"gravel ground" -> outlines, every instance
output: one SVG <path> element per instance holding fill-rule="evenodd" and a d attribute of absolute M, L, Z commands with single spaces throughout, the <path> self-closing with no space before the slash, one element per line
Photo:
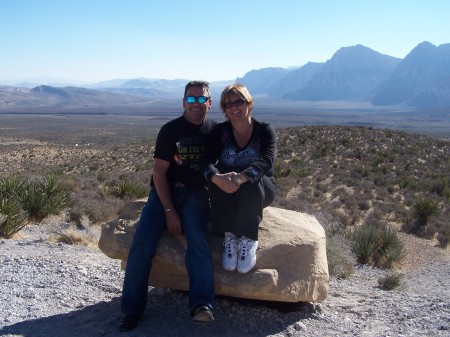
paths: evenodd
<path fill-rule="evenodd" d="M 386 291 L 378 287 L 378 277 L 385 275 L 385 271 L 362 266 L 357 268 L 354 275 L 344 280 L 331 279 L 329 296 L 325 302 L 317 304 L 305 303 L 292 304 L 265 302 L 217 297 L 216 321 L 206 324 L 194 324 L 187 314 L 187 293 L 158 288 L 149 288 L 148 307 L 138 328 L 128 333 L 118 333 L 117 328 L 120 312 L 120 295 L 123 276 L 119 261 L 110 259 L 97 249 L 46 242 L 49 232 L 42 226 L 27 226 L 19 239 L 0 239 L 0 336 L 50 337 L 71 336 L 170 336 L 329 336 L 450 336 L 450 267 L 449 252 L 435 247 L 430 242 L 406 235 L 402 236 L 410 257 L 403 272 L 402 287 L 398 290 Z"/>

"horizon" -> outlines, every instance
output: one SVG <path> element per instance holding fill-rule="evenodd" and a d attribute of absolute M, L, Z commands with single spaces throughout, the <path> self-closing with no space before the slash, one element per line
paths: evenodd
<path fill-rule="evenodd" d="M 449 42 L 447 34 L 450 24 L 446 14 L 450 11 L 450 2 L 438 0 L 424 1 L 412 0 L 403 5 L 383 0 L 369 5 L 355 0 L 338 3 L 322 0 L 311 3 L 285 1 L 276 3 L 268 1 L 248 0 L 244 2 L 231 0 L 226 3 L 213 3 L 200 7 L 178 0 L 172 0 L 168 9 L 167 1 L 157 0 L 150 2 L 139 0 L 127 3 L 117 0 L 98 0 L 94 2 L 69 0 L 63 2 L 22 0 L 0 3 L 0 37 L 6 47 L 0 57 L 0 83 L 28 81 L 40 78 L 83 85 L 118 79 L 126 80 L 138 78 L 155 79 L 204 79 L 210 82 L 229 81 L 244 76 L 248 71 L 271 67 L 300 67 L 309 62 L 326 62 L 341 48 L 360 44 L 377 52 L 402 59 L 419 44 L 426 41 L 436 46 Z"/>

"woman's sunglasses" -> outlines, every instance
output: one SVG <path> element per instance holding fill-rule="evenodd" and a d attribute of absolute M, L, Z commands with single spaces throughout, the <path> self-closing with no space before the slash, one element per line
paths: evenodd
<path fill-rule="evenodd" d="M 229 109 L 233 107 L 243 106 L 242 105 L 247 102 L 243 99 L 238 99 L 232 102 L 224 103 L 224 105 L 223 105 L 225 109 Z"/>

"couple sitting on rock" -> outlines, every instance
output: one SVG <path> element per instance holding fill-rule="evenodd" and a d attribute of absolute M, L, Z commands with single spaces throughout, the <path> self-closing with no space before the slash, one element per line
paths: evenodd
<path fill-rule="evenodd" d="M 189 308 L 192 319 L 198 322 L 214 321 L 214 289 L 212 256 L 207 236 L 207 225 L 211 215 L 214 234 L 224 236 L 224 249 L 222 257 L 223 269 L 248 273 L 256 265 L 256 250 L 258 246 L 258 227 L 262 220 L 263 209 L 273 201 L 275 196 L 275 187 L 272 176 L 276 150 L 275 131 L 271 125 L 252 119 L 253 100 L 247 89 L 241 84 L 228 85 L 222 92 L 220 104 L 227 120 L 219 124 L 205 117 L 212 104 L 208 81 L 191 81 L 186 85 L 183 100 L 184 114 L 164 125 L 157 136 L 150 194 L 142 212 L 128 257 L 123 288 L 121 305 L 123 314 L 119 326 L 119 331 L 129 331 L 137 326 L 147 303 L 148 279 L 160 237 L 165 230 L 174 235 L 184 234 L 187 242 L 186 267 L 189 277 Z"/>

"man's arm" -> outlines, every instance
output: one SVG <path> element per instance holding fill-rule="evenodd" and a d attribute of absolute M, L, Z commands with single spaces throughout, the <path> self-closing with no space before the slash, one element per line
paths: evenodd
<path fill-rule="evenodd" d="M 153 173 L 153 181 L 160 200 L 162 204 L 165 211 L 166 219 L 166 223 L 167 229 L 171 234 L 178 235 L 182 235 L 182 228 L 181 221 L 174 207 L 171 196 L 171 191 L 169 183 L 167 177 L 167 171 L 169 167 L 169 162 L 158 158 L 154 158 Z"/>

